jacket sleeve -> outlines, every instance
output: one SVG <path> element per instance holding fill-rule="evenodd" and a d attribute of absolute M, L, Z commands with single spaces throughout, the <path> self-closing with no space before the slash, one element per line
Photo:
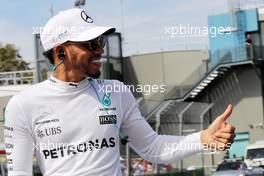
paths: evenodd
<path fill-rule="evenodd" d="M 16 97 L 14 95 L 8 103 L 7 107 L 5 109 L 4 131 L 4 135 L 6 154 L 7 159 L 8 175 L 11 176 L 32 176 L 32 166 L 33 144 L 33 138 L 31 134 L 29 129 L 30 129 L 25 116 Z"/>
<path fill-rule="evenodd" d="M 155 132 L 141 115 L 134 97 L 133 96 L 129 89 L 125 89 L 128 91 L 122 92 L 121 102 L 122 101 L 123 120 L 121 126 L 122 132 L 129 136 L 129 143 L 132 148 L 143 158 L 153 163 L 168 163 L 175 162 L 184 158 L 190 155 L 197 153 L 201 151 L 203 147 L 201 143 L 200 136 L 200 132 L 192 134 L 185 136 L 159 135 Z"/>

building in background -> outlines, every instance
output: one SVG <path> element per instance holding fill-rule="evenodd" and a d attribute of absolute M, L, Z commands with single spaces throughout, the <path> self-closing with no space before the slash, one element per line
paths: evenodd
<path fill-rule="evenodd" d="M 229 13 L 210 16 L 208 19 L 208 28 L 229 27 L 229 30 L 223 30 L 218 34 L 209 38 L 209 53 L 206 57 L 206 51 L 185 51 L 156 53 L 129 57 L 124 59 L 124 74 L 125 82 L 129 84 L 166 84 L 166 91 L 163 93 L 154 93 L 147 95 L 137 93 L 136 95 L 142 98 L 139 102 L 142 113 L 155 130 L 161 134 L 184 135 L 204 129 L 223 111 L 229 103 L 234 104 L 234 111 L 229 121 L 236 126 L 237 136 L 234 143 L 228 152 L 215 152 L 217 153 L 205 152 L 186 159 L 178 163 L 174 163 L 174 167 L 182 169 L 190 167 L 197 168 L 210 168 L 214 167 L 224 158 L 243 157 L 247 145 L 263 139 L 264 134 L 263 117 L 264 106 L 263 101 L 263 80 L 264 70 L 263 66 L 264 26 L 264 8 L 243 10 L 239 8 L 231 9 Z"/>

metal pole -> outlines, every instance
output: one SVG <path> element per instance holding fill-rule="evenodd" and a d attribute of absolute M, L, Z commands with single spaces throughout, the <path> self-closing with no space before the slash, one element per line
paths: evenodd
<path fill-rule="evenodd" d="M 212 102 L 212 93 L 213 93 L 211 89 L 210 88 L 208 95 L 208 101 L 211 102 Z M 210 108 L 209 113 L 209 122 L 211 125 L 212 121 L 212 111 Z M 215 164 L 214 159 L 214 155 L 212 152 L 211 155 L 212 167 L 213 169 Z"/>
<path fill-rule="evenodd" d="M 160 125 L 160 118 L 161 114 L 165 108 L 171 104 L 173 101 L 174 103 L 174 100 L 170 100 L 166 102 L 167 103 L 163 105 L 155 115 L 156 119 L 156 123 L 155 128 L 156 133 L 158 134 Z M 157 163 L 155 166 L 155 169 L 154 169 L 157 174 L 159 172 L 158 165 Z"/>
<path fill-rule="evenodd" d="M 131 170 L 131 160 L 130 149 L 129 144 L 126 144 L 126 156 L 127 170 L 127 176 L 131 176 L 132 175 Z"/>
<path fill-rule="evenodd" d="M 122 42 L 122 38 L 121 33 L 116 33 L 117 37 L 118 35 L 119 45 L 120 59 L 121 67 L 121 71 L 122 79 L 121 77 L 122 80 L 120 81 L 124 81 L 125 78 L 124 73 L 124 64 L 123 57 Z"/>
<path fill-rule="evenodd" d="M 162 58 L 161 56 L 162 71 L 162 80 L 163 78 L 162 82 L 163 80 L 163 85 L 167 85 L 164 83 L 166 82 L 165 78 L 166 80 L 165 71 L 164 56 L 163 50 L 161 53 Z M 170 97 L 167 97 L 167 91 L 165 91 L 164 94 L 163 99 L 166 99 Z"/>
<path fill-rule="evenodd" d="M 111 79 L 110 70 L 110 57 L 109 50 L 110 52 L 109 43 L 109 36 L 107 39 L 106 48 L 106 52 L 107 54 L 106 55 L 107 61 L 105 65 L 106 67 L 106 75 L 105 79 Z"/>
<path fill-rule="evenodd" d="M 39 54 L 38 45 L 39 47 L 38 42 L 38 38 L 39 34 L 35 34 L 34 37 L 34 42 L 35 46 L 34 44 L 35 54 L 35 58 L 36 62 L 35 64 L 36 70 L 35 74 L 36 73 L 34 81 L 36 83 L 40 82 L 40 76 L 39 71 L 40 73 L 39 58 Z"/>
<path fill-rule="evenodd" d="M 211 107 L 215 104 L 211 103 L 201 114 L 200 116 L 200 120 L 201 124 L 200 128 L 201 132 L 203 130 L 204 116 L 208 111 L 210 108 L 211 110 Z M 204 168 L 204 152 L 202 149 L 202 168 Z"/>
<path fill-rule="evenodd" d="M 51 19 L 54 15 L 53 5 L 51 5 L 49 11 L 50 9 Z"/>
<path fill-rule="evenodd" d="M 5 174 L 5 170 L 3 164 L 4 163 L 1 163 L 1 167 L 2 173 L 0 173 L 4 176 Z"/>
<path fill-rule="evenodd" d="M 183 134 L 182 130 L 183 132 L 183 123 L 182 125 L 183 121 L 183 114 L 191 107 L 194 102 L 190 102 L 179 114 L 179 135 L 182 136 Z M 180 163 L 180 170 L 184 169 L 183 168 L 183 160 L 181 160 Z"/>

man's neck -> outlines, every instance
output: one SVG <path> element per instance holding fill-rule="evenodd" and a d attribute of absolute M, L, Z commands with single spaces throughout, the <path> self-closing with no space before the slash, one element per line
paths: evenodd
<path fill-rule="evenodd" d="M 52 74 L 56 79 L 66 82 L 74 82 L 76 83 L 80 82 L 86 78 L 86 76 L 79 72 L 73 71 L 67 71 L 57 70 Z"/>

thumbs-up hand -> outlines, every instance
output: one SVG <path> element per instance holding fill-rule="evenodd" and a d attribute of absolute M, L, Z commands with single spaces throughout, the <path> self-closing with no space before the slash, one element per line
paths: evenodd
<path fill-rule="evenodd" d="M 230 116 L 233 110 L 232 105 L 229 105 L 223 114 L 222 114 L 216 118 L 213 122 L 208 128 L 208 129 L 202 131 L 201 134 L 201 141 L 203 145 L 210 148 L 210 149 L 225 150 L 230 147 L 235 137 L 235 127 L 227 123 L 226 121 Z"/>

